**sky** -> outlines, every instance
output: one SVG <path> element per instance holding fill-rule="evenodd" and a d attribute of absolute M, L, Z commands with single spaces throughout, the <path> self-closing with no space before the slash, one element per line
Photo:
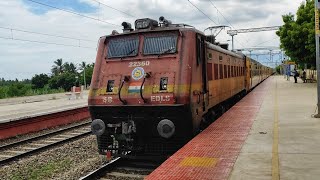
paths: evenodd
<path fill-rule="evenodd" d="M 72 62 L 78 64 L 82 62 L 92 63 L 95 61 L 97 44 L 99 37 L 110 34 L 113 30 L 122 31 L 121 22 L 126 21 L 133 25 L 135 20 L 148 17 L 157 20 L 161 15 L 175 23 L 183 23 L 191 25 L 201 31 L 210 26 L 223 25 L 229 26 L 233 29 L 237 29 L 272 26 L 279 26 L 283 24 L 282 15 L 296 12 L 303 0 L 208 0 L 95 0 L 0 0 L 0 78 L 11 79 L 30 79 L 36 74 L 44 73 L 49 75 L 53 64 L 56 59 L 62 58 L 64 62 Z M 236 49 L 259 47 L 279 47 L 279 40 L 274 31 L 239 34 L 234 37 L 234 45 Z M 231 38 L 224 29 L 217 37 L 217 41 L 231 44 Z M 269 60 L 260 57 L 263 64 Z M 280 59 L 280 55 L 274 55 L 273 59 Z M 206 35 L 211 33 L 207 30 Z M 36 32 L 41 34 L 29 33 Z"/>

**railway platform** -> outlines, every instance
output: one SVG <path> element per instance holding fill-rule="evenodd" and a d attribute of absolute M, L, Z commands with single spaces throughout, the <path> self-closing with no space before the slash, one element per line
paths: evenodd
<path fill-rule="evenodd" d="M 21 134 L 32 132 L 69 123 L 81 120 L 89 117 L 89 113 L 87 107 L 88 106 L 87 101 L 88 91 L 84 91 L 83 98 L 75 99 L 70 100 L 64 93 L 35 96 L 15 98 L 5 99 L 0 100 L 0 139 L 3 139 Z"/>
<path fill-rule="evenodd" d="M 146 179 L 214 179 L 221 180 L 225 179 L 236 180 L 241 179 L 245 180 L 264 179 L 283 179 L 287 180 L 298 179 L 319 179 L 320 175 L 320 157 L 319 153 L 320 145 L 320 119 L 313 118 L 312 116 L 316 111 L 316 83 L 303 83 L 300 78 L 296 85 L 292 80 L 288 81 L 281 76 L 272 76 L 263 82 L 250 93 L 230 109 L 206 129 L 189 142 L 149 175 Z"/>

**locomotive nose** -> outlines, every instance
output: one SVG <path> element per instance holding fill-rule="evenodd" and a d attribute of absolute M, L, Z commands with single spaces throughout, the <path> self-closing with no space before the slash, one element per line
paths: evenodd
<path fill-rule="evenodd" d="M 161 120 L 158 124 L 157 127 L 157 128 L 159 135 L 164 138 L 170 138 L 175 132 L 175 127 L 174 123 L 170 120 L 166 119 Z"/>
<path fill-rule="evenodd" d="M 100 119 L 96 119 L 92 121 L 91 126 L 91 130 L 94 135 L 100 136 L 104 133 L 105 129 L 105 123 Z"/>

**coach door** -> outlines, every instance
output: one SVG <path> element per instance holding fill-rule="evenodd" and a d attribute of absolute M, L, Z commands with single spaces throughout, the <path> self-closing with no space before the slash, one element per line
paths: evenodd
<path fill-rule="evenodd" d="M 202 82 L 201 93 L 203 112 L 207 111 L 206 110 L 206 106 L 208 105 L 208 90 L 207 71 L 207 65 L 206 52 L 204 36 L 202 36 L 198 34 L 197 37 L 197 59 L 197 64 L 200 69 L 201 67 L 201 80 Z"/>

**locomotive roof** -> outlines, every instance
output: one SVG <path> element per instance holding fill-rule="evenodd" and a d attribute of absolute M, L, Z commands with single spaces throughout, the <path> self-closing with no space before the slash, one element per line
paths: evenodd
<path fill-rule="evenodd" d="M 104 36 L 105 37 L 110 37 L 126 35 L 133 34 L 142 33 L 155 32 L 172 31 L 193 31 L 200 34 L 204 35 L 204 33 L 198 30 L 191 26 L 182 24 L 177 24 L 176 26 L 162 27 L 156 27 L 152 29 L 148 28 L 149 29 L 144 29 L 134 30 L 129 32 L 125 32 L 117 34 L 112 34 Z M 180 27 L 183 26 L 185 27 Z"/>
<path fill-rule="evenodd" d="M 240 53 L 233 52 L 222 48 L 220 46 L 209 43 L 211 42 L 206 42 L 208 47 L 211 49 L 227 54 L 233 56 L 240 58 L 243 58 L 244 56 L 244 54 Z"/>
<path fill-rule="evenodd" d="M 160 32 L 179 31 L 193 31 L 204 36 L 206 35 L 202 32 L 191 26 L 183 24 L 172 24 L 171 26 L 167 27 L 156 27 L 153 29 L 144 29 L 134 30 L 129 32 L 125 32 L 117 34 L 112 34 L 104 36 L 102 37 L 112 37 L 126 35 L 142 33 Z M 246 56 L 242 53 L 240 53 L 231 51 L 224 49 L 219 46 L 206 41 L 207 46 L 211 49 L 236 57 L 240 58 L 244 58 Z M 250 57 L 251 61 L 252 61 L 257 64 L 262 64 L 255 60 L 251 58 Z"/>

